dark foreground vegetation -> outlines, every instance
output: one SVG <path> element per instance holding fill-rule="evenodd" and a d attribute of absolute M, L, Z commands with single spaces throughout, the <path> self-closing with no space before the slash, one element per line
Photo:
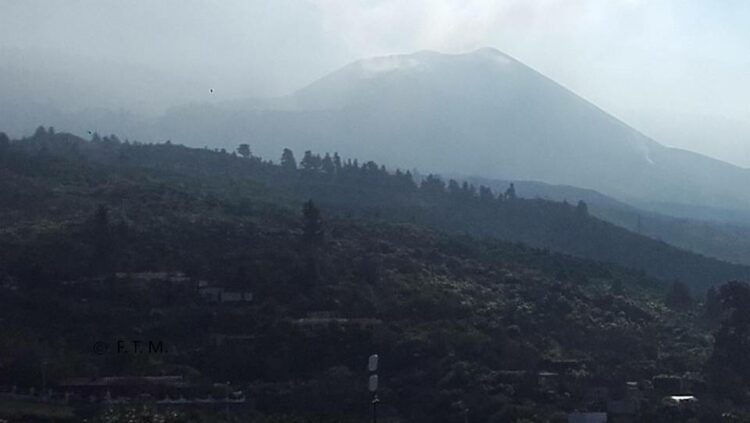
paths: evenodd
<path fill-rule="evenodd" d="M 19 420 L 160 421 L 367 421 L 370 405 L 365 364 L 370 353 L 380 354 L 380 421 L 439 422 L 565 421 L 572 412 L 610 412 L 610 421 L 743 421 L 750 378 L 750 288 L 743 283 L 750 269 L 704 257 L 635 234 L 590 216 L 585 205 L 518 199 L 512 187 L 500 195 L 485 188 L 390 170 L 378 165 L 307 153 L 298 160 L 286 149 L 277 165 L 253 156 L 249 146 L 241 146 L 236 153 L 122 142 L 113 136 L 88 141 L 42 128 L 32 138 L 11 141 L 0 135 L 0 418 Z M 694 396 L 698 401 L 668 400 L 673 395 Z"/>

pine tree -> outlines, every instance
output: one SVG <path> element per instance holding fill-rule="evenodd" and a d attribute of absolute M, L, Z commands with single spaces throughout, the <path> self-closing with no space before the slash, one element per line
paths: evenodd
<path fill-rule="evenodd" d="M 315 245 L 320 244 L 323 240 L 324 233 L 323 229 L 323 225 L 319 209 L 315 206 L 312 200 L 308 200 L 303 206 L 303 232 L 302 237 L 304 242 L 309 245 Z"/>
<path fill-rule="evenodd" d="M 244 158 L 249 158 L 251 155 L 251 151 L 249 145 L 245 143 L 242 144 L 241 143 L 237 149 L 238 154 L 239 154 Z"/>
<path fill-rule="evenodd" d="M 321 168 L 323 172 L 329 175 L 334 175 L 336 170 L 334 163 L 331 157 L 327 152 L 321 162 Z"/>
<path fill-rule="evenodd" d="M 445 184 L 439 176 L 434 175 L 430 174 L 421 182 L 420 189 L 421 190 L 427 193 L 435 195 L 436 194 L 445 194 Z"/>
<path fill-rule="evenodd" d="M 311 151 L 305 151 L 303 159 L 300 161 L 300 165 L 303 170 L 310 172 L 314 172 L 319 170 L 321 161 L 320 156 L 313 155 Z"/>
<path fill-rule="evenodd" d="M 413 176 L 411 172 L 408 169 L 404 175 L 404 183 L 406 187 L 410 190 L 412 190 L 417 187 L 416 186 Z"/>
<path fill-rule="evenodd" d="M 509 200 L 513 200 L 517 198 L 516 196 L 516 192 L 514 184 L 515 183 L 511 183 L 509 187 L 505 192 L 505 198 Z"/>
<path fill-rule="evenodd" d="M 461 194 L 461 190 L 460 186 L 456 180 L 452 179 L 450 179 L 448 183 L 448 193 L 453 196 L 458 196 Z"/>
<path fill-rule="evenodd" d="M 338 174 L 340 171 L 342 167 L 342 162 L 340 157 L 338 153 L 336 151 L 333 156 L 333 163 L 335 168 L 335 172 Z"/>
<path fill-rule="evenodd" d="M 42 126 L 39 126 L 35 131 L 33 137 L 33 138 L 38 139 L 44 139 L 47 137 L 47 133 L 46 129 Z"/>
<path fill-rule="evenodd" d="M 10 140 L 7 134 L 3 132 L 0 132 L 0 151 L 2 151 L 9 147 L 10 143 Z"/>
<path fill-rule="evenodd" d="M 281 168 L 288 171 L 293 171 L 297 170 L 297 164 L 293 152 L 288 148 L 284 148 L 282 154 L 280 161 Z"/>
<path fill-rule="evenodd" d="M 480 200 L 485 201 L 485 202 L 494 200 L 494 196 L 491 189 L 490 188 L 483 185 L 480 185 L 479 192 L 479 196 Z"/>
<path fill-rule="evenodd" d="M 588 216 L 589 214 L 588 207 L 586 203 L 582 200 L 579 200 L 576 207 L 576 213 L 581 216 Z"/>

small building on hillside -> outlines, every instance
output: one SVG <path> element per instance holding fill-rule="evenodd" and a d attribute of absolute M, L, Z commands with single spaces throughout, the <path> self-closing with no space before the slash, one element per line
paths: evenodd
<path fill-rule="evenodd" d="M 671 395 L 673 396 L 668 396 L 663 399 L 662 402 L 664 405 L 677 407 L 682 408 L 689 408 L 694 406 L 698 401 L 696 397 L 691 395 Z"/>

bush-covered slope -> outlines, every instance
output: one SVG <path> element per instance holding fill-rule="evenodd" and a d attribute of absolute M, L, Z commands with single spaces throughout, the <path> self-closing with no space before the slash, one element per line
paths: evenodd
<path fill-rule="evenodd" d="M 43 376 L 52 385 L 73 376 L 183 374 L 199 387 L 225 380 L 253 394 L 260 413 L 286 412 L 363 415 L 367 397 L 363 364 L 371 352 L 382 354 L 381 391 L 384 409 L 409 421 L 458 421 L 468 408 L 477 421 L 545 420 L 558 413 L 591 405 L 588 393 L 593 386 L 621 386 L 625 380 L 646 379 L 658 374 L 699 371 L 710 350 L 710 340 L 692 314 L 671 311 L 661 303 L 660 282 L 639 271 L 489 238 L 455 234 L 455 230 L 485 234 L 479 219 L 512 219 L 498 226 L 534 229 L 531 222 L 549 226 L 575 224 L 593 230 L 610 226 L 560 203 L 461 197 L 413 186 L 406 176 L 386 176 L 376 167 L 340 166 L 339 181 L 316 171 L 287 171 L 258 160 L 168 145 L 148 146 L 119 144 L 110 139 L 88 143 L 63 135 L 40 135 L 35 138 L 2 146 L 0 268 L 2 283 L 0 302 L 0 378 L 23 387 L 38 386 Z M 92 343 L 119 339 L 163 340 L 169 353 L 157 355 L 92 354 Z M 205 302 L 195 290 L 199 280 L 228 289 L 253 291 L 253 303 L 230 307 Z M 537 374 L 562 360 L 578 362 L 553 388 L 540 384 Z M 319 198 L 322 226 L 314 213 L 301 217 L 301 197 Z M 156 272 L 184 272 L 181 284 L 142 278 Z M 221 344 L 226 339 L 252 340 L 237 344 Z M 459 213 L 467 215 L 468 224 L 459 227 Z"/>
<path fill-rule="evenodd" d="M 311 154 L 301 159 L 299 169 L 274 165 L 255 157 L 244 158 L 225 153 L 167 145 L 132 145 L 110 138 L 92 144 L 65 134 L 50 135 L 43 131 L 33 138 L 12 144 L 7 154 L 8 184 L 32 171 L 40 172 L 34 180 L 24 181 L 16 189 L 9 185 L 5 195 L 15 195 L 21 200 L 42 201 L 43 193 L 32 194 L 28 189 L 49 190 L 69 178 L 81 184 L 98 173 L 109 172 L 107 178 L 123 175 L 137 178 L 131 184 L 136 186 L 144 179 L 164 185 L 189 187 L 190 193 L 201 193 L 209 196 L 222 195 L 237 203 L 263 200 L 284 205 L 311 198 L 330 208 L 330 212 L 344 216 L 367 217 L 424 225 L 441 230 L 502 239 L 637 269 L 664 280 L 682 280 L 698 292 L 729 279 L 750 279 L 750 268 L 721 261 L 685 251 L 656 240 L 629 231 L 591 216 L 584 205 L 579 208 L 563 203 L 549 201 L 500 198 L 483 188 L 478 193 L 473 186 L 460 186 L 429 178 L 418 187 L 407 172 L 391 174 L 372 162 L 362 163 L 322 158 Z M 61 160 L 80 164 L 64 169 L 56 167 Z M 128 192 L 115 192 L 108 195 L 119 197 Z M 24 208 L 23 202 L 14 201 L 19 207 Z"/>

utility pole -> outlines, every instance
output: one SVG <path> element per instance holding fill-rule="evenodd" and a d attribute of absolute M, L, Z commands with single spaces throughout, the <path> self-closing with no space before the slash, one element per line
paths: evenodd
<path fill-rule="evenodd" d="M 368 389 L 372 394 L 372 399 L 371 403 L 372 407 L 372 422 L 377 423 L 377 406 L 380 401 L 377 395 L 378 383 L 378 376 L 376 372 L 378 368 L 378 362 L 379 358 L 377 354 L 372 354 L 368 360 L 368 370 L 370 374 L 368 382 Z"/>
<path fill-rule="evenodd" d="M 42 388 L 42 394 L 43 398 L 46 394 L 47 384 L 47 371 L 48 359 L 44 358 L 41 363 Z"/>
<path fill-rule="evenodd" d="M 377 406 L 380 401 L 376 393 L 373 394 L 372 407 L 372 421 L 373 423 L 377 423 Z"/>

